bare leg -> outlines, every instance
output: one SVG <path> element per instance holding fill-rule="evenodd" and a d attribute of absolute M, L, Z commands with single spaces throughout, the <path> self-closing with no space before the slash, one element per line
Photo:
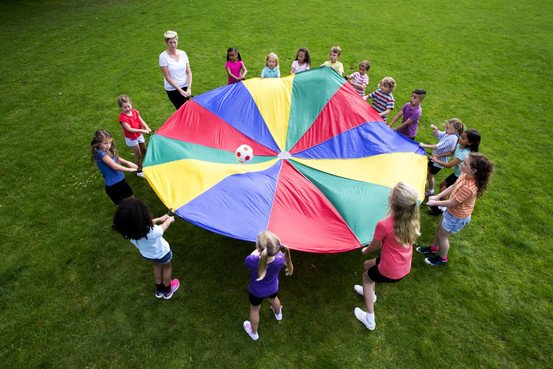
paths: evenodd
<path fill-rule="evenodd" d="M 273 309 L 274 313 L 278 315 L 279 314 L 281 313 L 281 308 L 282 306 L 280 301 L 278 297 L 273 298 L 275 299 L 268 298 L 269 301 Z"/>
<path fill-rule="evenodd" d="M 257 334 L 260 317 L 259 313 L 261 305 L 257 306 L 250 305 L 250 311 L 249 318 L 251 325 L 253 334 Z"/>
<path fill-rule="evenodd" d="M 129 148 L 133 151 L 134 157 L 134 163 L 140 167 L 138 168 L 141 168 L 142 156 L 139 145 L 136 145 Z"/>
<path fill-rule="evenodd" d="M 434 191 L 435 181 L 435 176 L 429 172 L 428 175 L 428 189 L 432 191 Z"/>
<path fill-rule="evenodd" d="M 375 282 L 370 279 L 367 272 L 363 272 L 363 295 L 365 303 L 365 305 L 369 314 L 374 314 L 374 306 Z"/>
<path fill-rule="evenodd" d="M 164 286 L 170 286 L 171 282 L 172 269 L 172 265 L 170 261 L 169 263 L 162 265 L 162 278 Z"/>
<path fill-rule="evenodd" d="M 154 277 L 156 285 L 158 285 L 162 283 L 162 265 L 160 264 L 155 263 L 154 266 Z"/>
<path fill-rule="evenodd" d="M 146 144 L 144 143 L 139 143 L 139 147 L 141 152 L 141 161 L 139 165 L 140 169 L 142 169 L 142 161 L 144 158 L 146 154 Z"/>
<path fill-rule="evenodd" d="M 365 261 L 363 265 L 365 271 L 369 269 L 373 266 L 376 265 L 376 259 L 372 259 Z"/>
<path fill-rule="evenodd" d="M 447 185 L 445 181 L 442 181 L 440 184 L 440 192 L 443 192 L 446 188 L 447 190 Z"/>
<path fill-rule="evenodd" d="M 452 233 L 448 232 L 444 229 L 442 227 L 440 223 L 439 229 L 438 227 L 436 238 L 438 239 L 439 245 L 439 252 L 438 250 L 439 255 L 443 258 L 447 258 L 449 247 L 449 242 L 448 238 Z"/>

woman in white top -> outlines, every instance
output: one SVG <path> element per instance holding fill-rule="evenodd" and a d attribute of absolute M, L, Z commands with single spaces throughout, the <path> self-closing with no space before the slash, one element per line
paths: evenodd
<path fill-rule="evenodd" d="M 159 64 L 164 77 L 164 86 L 170 100 L 177 110 L 191 97 L 192 74 L 187 54 L 183 51 L 177 49 L 178 41 L 178 33 L 170 30 L 164 33 L 165 42 L 167 46 L 166 50 L 159 55 Z"/>

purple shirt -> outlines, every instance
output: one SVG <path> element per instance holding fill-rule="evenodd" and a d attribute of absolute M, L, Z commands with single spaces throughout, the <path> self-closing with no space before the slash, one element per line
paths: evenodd
<path fill-rule="evenodd" d="M 402 108 L 403 114 L 402 119 L 402 123 L 411 118 L 412 122 L 407 126 L 397 130 L 397 132 L 408 138 L 414 138 L 417 133 L 419 121 L 422 113 L 422 109 L 420 105 L 412 107 L 410 103 L 406 103 Z"/>
<path fill-rule="evenodd" d="M 269 296 L 277 292 L 279 287 L 279 282 L 278 278 L 279 272 L 285 265 L 285 255 L 281 252 L 279 252 L 271 263 L 267 263 L 267 271 L 265 277 L 261 280 L 257 282 L 258 272 L 257 270 L 259 261 L 259 257 L 254 255 L 248 255 L 245 260 L 244 265 L 250 270 L 250 280 L 248 288 L 248 292 L 257 297 L 262 298 Z"/>

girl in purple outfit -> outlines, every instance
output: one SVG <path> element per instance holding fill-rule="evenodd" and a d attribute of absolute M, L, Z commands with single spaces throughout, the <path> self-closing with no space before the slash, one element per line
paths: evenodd
<path fill-rule="evenodd" d="M 282 306 L 278 297 L 279 283 L 278 277 L 280 269 L 284 267 L 287 275 L 291 275 L 294 272 L 289 249 L 281 244 L 279 239 L 276 235 L 269 231 L 263 231 L 257 236 L 256 245 L 256 250 L 246 257 L 244 264 L 250 271 L 250 279 L 248 290 L 250 305 L 249 320 L 243 321 L 243 326 L 247 334 L 255 341 L 259 338 L 258 330 L 260 305 L 265 298 L 268 298 L 276 320 L 280 321 L 282 318 Z"/>

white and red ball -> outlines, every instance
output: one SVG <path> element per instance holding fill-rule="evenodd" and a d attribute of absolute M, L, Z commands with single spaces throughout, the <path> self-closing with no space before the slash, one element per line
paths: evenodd
<path fill-rule="evenodd" d="M 250 162 L 253 158 L 254 157 L 253 150 L 249 145 L 243 144 L 238 147 L 235 152 L 235 155 L 238 161 L 242 163 L 246 163 Z"/>

